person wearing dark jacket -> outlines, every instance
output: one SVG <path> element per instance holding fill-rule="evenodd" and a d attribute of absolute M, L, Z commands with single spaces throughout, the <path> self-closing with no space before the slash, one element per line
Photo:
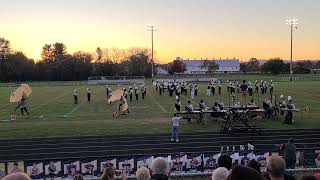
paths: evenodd
<path fill-rule="evenodd" d="M 289 169 L 293 169 L 295 168 L 296 160 L 296 147 L 294 143 L 294 139 L 290 138 L 288 142 L 289 143 L 284 144 L 282 147 L 282 148 L 284 152 L 283 156 L 286 164 L 286 167 Z"/>

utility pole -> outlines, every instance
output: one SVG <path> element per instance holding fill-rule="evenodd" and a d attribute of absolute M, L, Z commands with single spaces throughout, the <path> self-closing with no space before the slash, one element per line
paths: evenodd
<path fill-rule="evenodd" d="M 293 28 L 296 28 L 297 30 L 298 24 L 298 19 L 290 18 L 292 19 L 287 19 L 286 22 L 286 24 L 290 26 L 290 34 L 291 32 L 290 37 L 291 35 L 290 44 L 290 81 L 292 81 L 293 67 Z"/>
<path fill-rule="evenodd" d="M 148 29 L 149 27 L 148 31 L 151 31 L 151 42 L 152 40 L 151 45 L 151 52 L 152 50 L 151 55 L 151 59 L 152 67 L 151 71 L 152 79 L 154 78 L 154 58 L 153 56 L 154 52 L 153 48 L 154 50 L 154 42 L 153 35 L 155 30 L 156 32 L 156 26 L 154 25 L 148 25 Z"/>

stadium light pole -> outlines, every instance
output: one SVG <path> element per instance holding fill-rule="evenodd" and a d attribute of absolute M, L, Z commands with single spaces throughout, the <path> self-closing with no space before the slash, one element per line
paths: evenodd
<path fill-rule="evenodd" d="M 147 28 L 148 26 L 148 31 L 151 31 L 151 42 L 152 40 L 151 45 L 151 52 L 152 50 L 151 55 L 152 68 L 151 70 L 152 72 L 151 71 L 152 75 L 152 80 L 154 77 L 154 60 L 153 56 L 154 50 L 153 51 L 154 46 L 154 42 L 153 35 L 155 30 L 156 32 L 156 26 L 154 25 L 148 25 Z"/>
<path fill-rule="evenodd" d="M 292 18 L 286 20 L 286 24 L 290 26 L 291 39 L 290 42 L 291 47 L 290 50 L 290 81 L 292 81 L 293 67 L 293 54 L 292 56 L 293 52 L 293 29 L 296 28 L 297 30 L 298 24 L 298 19 Z"/>

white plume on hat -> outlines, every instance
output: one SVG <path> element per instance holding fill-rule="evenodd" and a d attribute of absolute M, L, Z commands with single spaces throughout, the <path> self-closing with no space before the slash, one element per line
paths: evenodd
<path fill-rule="evenodd" d="M 284 97 L 283 93 L 282 95 L 281 93 L 280 98 L 283 99 Z"/>
<path fill-rule="evenodd" d="M 292 97 L 290 96 L 288 96 L 288 101 L 291 101 L 292 99 Z"/>

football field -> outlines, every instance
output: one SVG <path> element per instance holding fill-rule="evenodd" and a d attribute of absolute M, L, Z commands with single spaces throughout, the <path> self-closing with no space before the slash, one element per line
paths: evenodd
<path fill-rule="evenodd" d="M 51 85 L 44 83 L 40 85 L 34 85 L 30 84 L 33 92 L 27 101 L 30 117 L 25 116 L 21 117 L 19 108 L 16 112 L 18 116 L 16 122 L 10 122 L 10 117 L 17 105 L 16 103 L 9 103 L 10 92 L 17 87 L 0 87 L 0 138 L 25 138 L 34 137 L 67 136 L 114 134 L 169 133 L 171 126 L 171 118 L 174 112 L 174 107 L 175 97 L 169 97 L 167 91 L 161 96 L 149 82 L 147 85 L 147 97 L 142 101 L 140 93 L 138 102 L 134 97 L 132 102 L 129 101 L 130 114 L 112 117 L 112 112 L 117 111 L 118 101 L 108 105 L 106 99 L 106 91 L 104 86 L 90 86 L 92 93 L 92 98 L 91 102 L 87 102 L 86 97 L 86 85 L 77 86 L 73 85 Z M 288 128 L 319 127 L 320 123 L 320 85 L 319 81 L 299 81 L 295 82 L 275 82 L 275 94 L 279 97 L 280 94 L 293 96 L 294 105 L 302 111 L 295 114 L 295 121 L 294 125 L 282 125 L 281 119 L 268 119 L 252 122 L 260 127 L 269 128 Z M 211 107 L 214 101 L 218 99 L 222 99 L 226 105 L 229 105 L 229 97 L 226 91 L 226 86 L 222 85 L 222 95 L 210 96 L 205 96 L 207 84 L 199 84 L 198 95 L 193 102 L 194 107 L 198 107 L 199 99 L 204 99 L 208 107 Z M 221 123 L 217 122 L 209 122 L 204 125 L 194 123 L 190 124 L 184 121 L 181 128 L 182 132 L 217 131 L 221 128 Z M 74 88 L 78 90 L 80 102 L 76 105 L 73 102 L 73 92 Z M 254 97 L 261 107 L 265 96 L 260 95 Z M 190 98 L 190 94 L 188 89 L 188 95 L 181 98 L 183 107 Z M 305 111 L 306 105 L 311 108 L 310 112 Z M 111 90 L 115 90 L 119 87 L 113 86 Z"/>

